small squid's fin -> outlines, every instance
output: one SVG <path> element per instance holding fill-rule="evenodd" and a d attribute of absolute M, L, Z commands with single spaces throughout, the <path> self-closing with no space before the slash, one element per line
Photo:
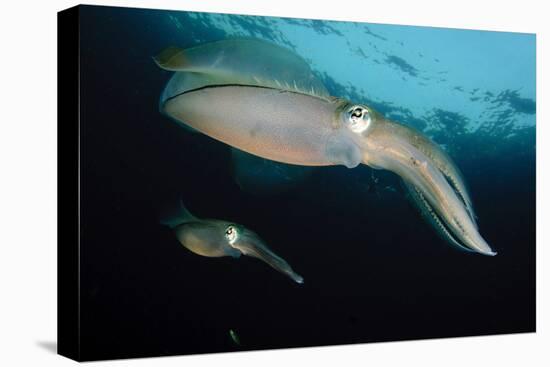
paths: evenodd
<path fill-rule="evenodd" d="M 402 180 L 402 183 L 408 195 L 407 195 L 412 204 L 417 207 L 423 217 L 436 231 L 441 238 L 458 248 L 465 251 L 472 252 L 473 251 L 460 243 L 447 228 L 428 202 L 420 190 L 414 185 Z"/>
<path fill-rule="evenodd" d="M 161 68 L 165 70 L 172 71 L 178 71 L 186 68 L 188 64 L 188 60 L 185 56 L 184 50 L 178 47 L 170 46 L 163 50 L 163 51 L 153 58 L 156 64 Z"/>
<path fill-rule="evenodd" d="M 173 228 L 185 223 L 197 221 L 199 219 L 192 214 L 191 214 L 180 199 L 175 207 L 169 208 L 164 208 L 161 213 L 159 220 L 160 224 Z"/>

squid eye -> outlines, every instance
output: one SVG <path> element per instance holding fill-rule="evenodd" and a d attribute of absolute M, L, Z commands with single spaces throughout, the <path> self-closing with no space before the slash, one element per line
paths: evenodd
<path fill-rule="evenodd" d="M 232 244 L 237 240 L 238 235 L 237 230 L 234 226 L 231 225 L 227 227 L 225 231 L 225 236 L 229 243 Z"/>
<path fill-rule="evenodd" d="M 362 117 L 363 113 L 363 112 L 362 108 L 358 107 L 353 110 L 351 114 L 353 119 L 354 118 Z"/>
<path fill-rule="evenodd" d="M 361 133 L 367 129 L 370 125 L 371 119 L 369 112 L 367 108 L 362 106 L 352 106 L 348 111 L 348 116 L 347 120 L 350 130 L 356 133 Z"/>

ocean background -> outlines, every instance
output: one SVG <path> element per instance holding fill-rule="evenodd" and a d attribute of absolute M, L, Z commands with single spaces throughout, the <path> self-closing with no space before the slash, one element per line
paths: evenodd
<path fill-rule="evenodd" d="M 80 13 L 81 127 L 81 353 L 86 360 L 404 340 L 535 331 L 535 138 L 536 132 L 535 35 L 528 34 L 201 13 L 83 6 Z M 344 167 L 292 168 L 251 160 L 245 175 L 238 171 L 228 146 L 202 135 L 190 133 L 159 112 L 159 97 L 171 74 L 158 68 L 151 58 L 168 46 L 189 47 L 206 42 L 236 37 L 260 38 L 287 47 L 306 59 L 332 95 L 369 105 L 391 119 L 423 131 L 448 152 L 463 173 L 473 199 L 481 234 L 499 255 L 491 257 L 462 252 L 442 241 L 406 198 L 396 175 L 362 166 L 351 170 Z M 227 219 L 257 231 L 276 253 L 287 260 L 305 280 L 301 286 L 254 258 L 204 258 L 181 247 L 171 230 L 158 223 L 159 208 L 175 198 L 181 198 L 191 212 L 200 217 Z M 231 337 L 231 329 L 238 337 L 240 344 Z"/>

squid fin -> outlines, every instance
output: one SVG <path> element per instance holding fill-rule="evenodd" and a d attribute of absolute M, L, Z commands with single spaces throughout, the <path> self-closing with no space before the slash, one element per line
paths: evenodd
<path fill-rule="evenodd" d="M 159 222 L 164 225 L 173 228 L 185 223 L 197 221 L 199 219 L 192 214 L 188 210 L 180 199 L 177 206 L 170 208 L 164 208 L 160 215 Z"/>
<path fill-rule="evenodd" d="M 174 47 L 169 47 L 163 51 L 154 59 L 158 66 L 166 70 L 184 74 L 201 74 L 190 82 L 184 77 L 176 75 L 174 80 L 169 82 L 167 98 L 173 97 L 174 93 L 178 94 L 202 86 L 216 84 L 237 84 L 268 87 L 308 94 L 325 99 L 329 99 L 330 95 L 320 79 L 316 77 L 309 65 L 305 60 L 292 51 L 273 43 L 256 39 L 248 39 L 230 39 L 208 43 L 185 49 Z"/>
<path fill-rule="evenodd" d="M 165 49 L 159 54 L 153 58 L 157 65 L 161 68 L 165 70 L 172 71 L 178 71 L 186 69 L 189 64 L 188 60 L 183 49 L 174 46 L 170 46 Z"/>

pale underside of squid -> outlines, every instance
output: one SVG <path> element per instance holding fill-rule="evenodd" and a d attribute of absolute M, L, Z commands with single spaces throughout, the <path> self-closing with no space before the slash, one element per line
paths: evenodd
<path fill-rule="evenodd" d="M 160 100 L 160 108 L 164 111 L 164 102 L 172 96 L 188 91 L 219 84 L 243 83 L 249 85 L 261 86 L 271 83 L 275 87 L 284 89 L 297 88 L 308 88 L 307 92 L 327 96 L 329 95 L 323 84 L 314 76 L 309 67 L 301 58 L 283 48 L 265 42 L 249 39 L 245 39 L 221 41 L 185 50 L 173 47 L 166 48 L 155 60 L 163 69 L 176 72 L 164 90 Z M 231 148 L 232 170 L 236 183 L 245 191 L 255 194 L 271 194 L 285 190 L 304 180 L 311 175 L 314 167 L 290 165 L 279 161 L 265 159 L 260 156 L 247 153 L 230 144 Z M 247 72 L 243 74 L 243 67 L 238 60 L 251 60 L 246 66 Z M 189 132 L 200 132 L 184 122 L 183 127 Z M 187 64 L 185 70 L 181 71 L 182 64 Z M 259 63 L 254 62 L 259 58 Z"/>
<path fill-rule="evenodd" d="M 488 255 L 496 255 L 479 233 L 471 199 L 459 170 L 448 155 L 427 137 L 411 128 L 386 119 L 367 105 L 356 103 L 331 96 L 323 85 L 315 76 L 305 60 L 285 48 L 263 41 L 251 39 L 236 39 L 210 43 L 187 49 L 170 47 L 154 59 L 161 68 L 175 72 L 163 91 L 160 102 L 161 111 L 176 121 L 244 152 L 266 159 L 287 164 L 305 166 L 319 166 L 342 165 L 352 169 L 362 163 L 376 169 L 386 169 L 398 174 L 403 180 L 407 189 L 424 216 L 448 242 L 464 249 Z"/>

